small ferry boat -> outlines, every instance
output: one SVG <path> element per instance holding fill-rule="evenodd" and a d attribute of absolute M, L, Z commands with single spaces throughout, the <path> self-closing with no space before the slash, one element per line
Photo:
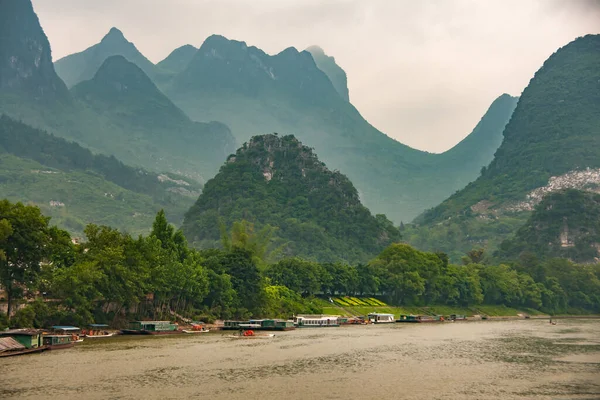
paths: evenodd
<path fill-rule="evenodd" d="M 106 329 L 110 326 L 106 324 L 89 324 L 87 330 L 83 330 L 82 332 L 85 338 L 103 338 L 115 336 L 116 332 L 110 332 Z"/>
<path fill-rule="evenodd" d="M 75 343 L 72 339 L 71 335 L 49 334 L 43 336 L 43 342 L 47 349 L 50 350 L 69 348 L 73 347 Z"/>
<path fill-rule="evenodd" d="M 367 317 L 370 322 L 375 324 L 388 323 L 393 323 L 395 322 L 395 318 L 394 314 L 376 313 L 372 313 L 367 315 Z"/>
<path fill-rule="evenodd" d="M 466 321 L 467 319 L 468 318 L 464 315 L 456 314 L 451 314 L 448 318 L 449 321 Z"/>
<path fill-rule="evenodd" d="M 83 335 L 80 328 L 72 326 L 53 326 L 52 329 L 54 334 L 61 335 L 67 335 L 71 336 L 71 342 L 75 343 L 79 342 L 83 342 Z"/>
<path fill-rule="evenodd" d="M 223 330 L 231 330 L 250 329 L 260 331 L 287 331 L 295 329 L 294 321 L 289 320 L 273 319 L 259 319 L 261 320 L 238 321 L 224 321 Z"/>
<path fill-rule="evenodd" d="M 313 328 L 336 327 L 340 327 L 339 316 L 319 315 L 299 315 L 294 317 L 294 324 L 299 328 Z"/>
<path fill-rule="evenodd" d="M 187 329 L 181 330 L 184 332 L 182 333 L 191 334 L 206 333 L 210 331 L 203 323 L 192 323 L 191 329 Z"/>
<path fill-rule="evenodd" d="M 121 334 L 132 335 L 155 335 L 176 334 L 183 333 L 183 331 L 178 329 L 178 324 L 173 324 L 169 321 L 134 321 L 129 323 L 128 329 L 121 330 Z"/>
<path fill-rule="evenodd" d="M 438 322 L 443 322 L 444 320 L 443 316 L 416 315 L 400 315 L 396 322 L 397 323 L 417 323 Z"/>
<path fill-rule="evenodd" d="M 369 323 L 371 323 L 363 317 L 341 317 L 339 318 L 338 319 L 338 323 L 341 325 L 365 325 Z"/>
<path fill-rule="evenodd" d="M 273 338 L 276 334 L 257 333 L 252 330 L 244 330 L 239 333 L 240 334 L 234 335 L 227 335 L 226 337 L 234 339 L 266 339 Z"/>

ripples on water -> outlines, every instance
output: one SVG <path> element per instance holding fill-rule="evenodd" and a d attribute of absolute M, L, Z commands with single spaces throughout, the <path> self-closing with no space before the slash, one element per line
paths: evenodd
<path fill-rule="evenodd" d="M 521 398 L 542 399 L 600 399 L 600 320 L 559 320 L 558 325 L 551 325 L 545 320 L 520 320 L 516 321 L 491 321 L 437 324 L 403 324 L 296 330 L 278 334 L 271 340 L 232 340 L 219 333 L 196 336 L 143 337 L 127 336 L 86 341 L 74 348 L 0 360 L 0 399 L 30 399 L 49 398 L 72 399 L 175 399 L 183 398 L 246 399 L 256 397 L 264 399 L 507 399 Z"/>

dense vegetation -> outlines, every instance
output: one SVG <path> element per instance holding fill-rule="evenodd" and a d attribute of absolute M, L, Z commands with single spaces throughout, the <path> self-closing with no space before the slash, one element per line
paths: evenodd
<path fill-rule="evenodd" d="M 283 245 L 283 254 L 298 255 L 320 261 L 365 261 L 399 238 L 399 232 L 384 215 L 373 216 L 361 203 L 357 191 L 349 180 L 339 172 L 329 170 L 308 147 L 304 146 L 293 136 L 280 136 L 273 134 L 254 137 L 230 157 L 219 173 L 205 185 L 203 192 L 185 217 L 183 231 L 190 242 L 202 248 L 213 247 L 217 244 L 221 235 L 219 228 L 222 222 L 229 228 L 236 221 L 245 219 L 255 224 L 258 229 L 268 225 L 276 228 L 276 244 Z"/>
<path fill-rule="evenodd" d="M 509 123 L 504 131 L 504 139 L 491 164 L 482 170 L 479 178 L 415 220 L 415 225 L 405 234 L 408 242 L 425 250 L 441 250 L 453 252 L 453 260 L 459 254 L 476 247 L 485 246 L 490 253 L 498 249 L 501 242 L 511 236 L 527 219 L 530 213 L 526 207 L 514 207 L 526 199 L 526 195 L 534 189 L 547 185 L 550 177 L 563 175 L 569 172 L 600 167 L 600 122 L 598 110 L 600 95 L 597 88 L 600 77 L 600 35 L 587 35 L 572 42 L 560 49 L 549 58 L 535 75 L 523 93 Z"/>
<path fill-rule="evenodd" d="M 167 209 L 177 223 L 182 223 L 183 215 L 200 191 L 200 185 L 192 180 L 172 174 L 158 174 L 127 166 L 115 158 L 92 153 L 79 145 L 30 127 L 5 116 L 0 116 L 0 196 L 16 201 L 31 202 L 40 206 L 45 213 L 53 217 L 56 224 L 76 235 L 81 235 L 85 226 L 90 222 L 114 226 L 132 233 L 145 233 L 156 212 L 162 208 Z"/>
<path fill-rule="evenodd" d="M 577 262 L 598 262 L 600 239 L 600 194 L 569 189 L 563 191 L 548 194 L 536 208 L 527 221 L 517 232 L 515 237 L 503 242 L 497 257 L 507 259 L 514 259 L 525 253 L 533 254 L 542 259 L 557 257 L 567 258 Z"/>
<path fill-rule="evenodd" d="M 158 65 L 153 65 L 115 28 L 100 43 L 82 52 L 59 60 L 55 66 L 73 88 L 88 83 L 71 94 L 66 90 L 50 64 L 38 78 L 49 78 L 40 84 L 37 92 L 50 93 L 46 86 L 61 87 L 61 102 L 40 102 L 39 97 L 26 91 L 0 93 L 0 112 L 79 143 L 95 151 L 114 155 L 125 163 L 156 171 L 168 171 L 187 175 L 203 182 L 216 173 L 223 159 L 235 149 L 236 141 L 241 144 L 257 133 L 279 131 L 293 134 L 318 151 L 330 167 L 344 172 L 355 183 L 365 204 L 376 213 L 384 213 L 397 223 L 411 219 L 475 178 L 481 167 L 489 162 L 513 108 L 496 105 L 487 112 L 497 117 L 484 119 L 472 135 L 482 139 L 460 143 L 454 153 L 467 153 L 467 157 L 444 157 L 415 150 L 399 143 L 373 128 L 347 100 L 343 71 L 329 58 L 317 58 L 317 64 L 311 53 L 290 48 L 272 57 L 258 49 L 213 35 L 190 57 L 194 48 L 185 46 Z M 118 80 L 114 73 L 107 81 L 95 76 L 108 59 L 119 54 L 141 69 L 176 104 L 196 121 L 220 121 L 227 124 L 232 130 L 217 122 L 190 125 L 190 120 L 165 125 L 174 115 L 164 116 L 168 108 L 157 89 L 146 102 L 147 92 L 126 91 L 138 81 Z M 23 14 L 0 44 L 4 50 L 2 62 L 10 63 L 11 57 L 18 56 L 20 60 L 35 60 L 35 46 L 27 46 L 33 30 L 43 51 L 49 58 L 50 48 L 29 1 L 24 0 L 27 6 Z M 36 68 L 30 63 L 22 66 L 21 72 Z M 112 90 L 111 96 L 99 96 L 99 92 Z"/>
<path fill-rule="evenodd" d="M 205 123 L 193 122 L 158 90 L 155 85 L 143 71 L 145 67 L 139 59 L 135 59 L 136 65 L 120 58 L 105 62 L 112 54 L 106 49 L 117 48 L 122 54 L 133 45 L 125 40 L 120 32 L 112 31 L 93 58 L 98 65 L 82 73 L 91 78 L 71 93 L 55 72 L 50 53 L 50 46 L 29 0 L 0 2 L 0 23 L 3 34 L 0 38 L 0 112 L 34 127 L 44 129 L 58 136 L 73 140 L 95 152 L 114 155 L 125 163 L 154 171 L 180 173 L 202 182 L 214 175 L 225 157 L 235 150 L 237 143 L 226 126 L 217 122 Z"/>
<path fill-rule="evenodd" d="M 123 325 L 128 318 L 175 318 L 188 317 L 199 319 L 275 316 L 288 317 L 294 313 L 322 311 L 313 296 L 367 295 L 383 298 L 391 305 L 420 305 L 443 304 L 463 307 L 490 304 L 539 309 L 551 313 L 600 311 L 600 266 L 580 266 L 563 259 L 553 259 L 542 263 L 531 257 L 523 257 L 512 265 L 485 265 L 483 252 L 472 252 L 465 256 L 463 265 L 449 264 L 446 254 L 421 252 L 405 244 L 393 243 L 368 263 L 353 265 L 342 263 L 318 263 L 296 258 L 286 258 L 268 264 L 265 249 L 269 238 L 247 230 L 248 224 L 241 222 L 223 238 L 223 249 L 194 250 L 188 247 L 183 234 L 168 223 L 162 210 L 156 217 L 150 235 L 136 238 L 108 227 L 92 225 L 86 227 L 87 242 L 73 246 L 68 233 L 49 226 L 49 221 L 37 208 L 1 201 L 0 208 L 0 283 L 12 311 L 17 303 L 26 302 L 26 306 L 18 310 L 9 322 L 0 317 L 0 325 L 41 327 L 56 324 L 83 324 L 93 322 L 109 322 L 116 326 Z"/>
<path fill-rule="evenodd" d="M 547 184 L 550 177 L 558 176 L 573 170 L 600 167 L 600 115 L 598 111 L 600 96 L 597 86 L 600 79 L 600 35 L 589 35 L 577 39 L 555 52 L 536 73 L 523 93 L 509 123 L 504 131 L 504 140 L 490 165 L 482 170 L 481 176 L 474 182 L 425 214 L 419 221 L 426 223 L 436 222 L 459 215 L 469 216 L 475 213 L 470 207 L 483 200 L 490 201 L 492 210 L 507 202 L 523 199 L 529 191 Z"/>
<path fill-rule="evenodd" d="M 289 48 L 273 56 L 245 43 L 214 35 L 207 38 L 185 70 L 173 77 L 172 81 L 161 86 L 165 93 L 193 119 L 222 121 L 229 126 L 240 144 L 259 132 L 283 132 L 294 135 L 304 143 L 315 149 L 330 168 L 340 170 L 351 179 L 359 191 L 364 204 L 376 213 L 383 213 L 396 223 L 412 219 L 426 208 L 437 204 L 448 195 L 476 178 L 481 168 L 489 163 L 498 144 L 502 131 L 512 112 L 513 106 L 502 101 L 490 108 L 488 113 L 496 116 L 483 120 L 473 135 L 482 137 L 475 148 L 469 140 L 459 145 L 470 156 L 461 158 L 445 157 L 416 150 L 397 142 L 371 126 L 349 102 L 340 95 L 325 72 L 320 69 L 309 52 Z"/>

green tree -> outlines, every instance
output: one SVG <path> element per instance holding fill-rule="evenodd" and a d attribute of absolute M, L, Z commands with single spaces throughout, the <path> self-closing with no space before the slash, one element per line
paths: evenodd
<path fill-rule="evenodd" d="M 42 215 L 38 207 L 26 206 L 21 203 L 12 204 L 6 200 L 1 200 L 0 205 L 0 226 L 3 237 L 0 237 L 0 247 L 2 254 L 0 261 L 0 283 L 5 289 L 7 296 L 7 313 L 9 319 L 13 306 L 13 302 L 27 290 L 33 289 L 36 285 L 41 263 L 45 260 L 48 255 L 50 241 L 49 228 L 49 218 Z"/>

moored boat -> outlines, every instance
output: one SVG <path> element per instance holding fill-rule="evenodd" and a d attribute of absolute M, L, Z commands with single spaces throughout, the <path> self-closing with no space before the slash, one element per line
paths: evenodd
<path fill-rule="evenodd" d="M 187 334 L 191 334 L 206 333 L 210 331 L 203 323 L 192 323 L 191 329 L 183 329 L 182 332 Z"/>
<path fill-rule="evenodd" d="M 240 334 L 236 335 L 227 335 L 226 337 L 234 339 L 267 339 L 272 338 L 276 335 L 274 334 L 261 333 L 257 333 L 252 330 L 245 330 L 240 332 Z"/>
<path fill-rule="evenodd" d="M 0 357 L 5 357 L 21 355 L 40 352 L 46 350 L 46 347 L 41 344 L 37 345 L 37 342 L 35 347 L 27 346 L 20 341 L 11 336 L 0 337 Z"/>
<path fill-rule="evenodd" d="M 448 318 L 449 321 L 466 321 L 467 319 L 465 315 L 455 314 L 451 314 Z"/>
<path fill-rule="evenodd" d="M 72 335 L 48 334 L 43 336 L 43 342 L 47 349 L 50 350 L 70 348 L 74 346 L 75 343 L 72 340 Z"/>
<path fill-rule="evenodd" d="M 294 324 L 299 328 L 314 328 L 335 327 L 339 327 L 340 325 L 338 320 L 340 316 L 320 315 L 299 315 L 294 317 Z"/>
<path fill-rule="evenodd" d="M 400 315 L 396 322 L 397 323 L 418 323 L 439 322 L 443 322 L 444 320 L 443 316 L 435 315 L 437 316 L 421 315 Z"/>
<path fill-rule="evenodd" d="M 177 334 L 183 333 L 183 331 L 178 329 L 178 325 L 170 323 L 170 321 L 134 321 L 129 323 L 129 328 L 121 330 L 121 334 L 132 335 L 154 335 Z"/>
<path fill-rule="evenodd" d="M 87 330 L 82 331 L 84 338 L 105 338 L 114 336 L 117 332 L 111 332 L 106 329 L 110 326 L 106 324 L 89 324 Z"/>
<path fill-rule="evenodd" d="M 250 329 L 258 331 L 287 331 L 295 329 L 294 321 L 289 320 L 275 319 L 254 319 L 256 320 L 242 321 L 224 321 L 223 330 L 231 330 Z"/>
<path fill-rule="evenodd" d="M 371 323 L 363 317 L 341 317 L 339 318 L 338 319 L 338 323 L 341 325 L 365 325 L 369 323 Z"/>
<path fill-rule="evenodd" d="M 376 324 L 387 323 L 394 323 L 395 321 L 395 317 L 393 314 L 379 313 L 370 313 L 372 314 L 368 314 L 368 320 L 372 323 Z"/>
<path fill-rule="evenodd" d="M 80 328 L 72 326 L 53 326 L 52 329 L 53 333 L 57 335 L 67 335 L 71 336 L 71 342 L 75 343 L 79 342 L 83 342 L 83 336 Z"/>

